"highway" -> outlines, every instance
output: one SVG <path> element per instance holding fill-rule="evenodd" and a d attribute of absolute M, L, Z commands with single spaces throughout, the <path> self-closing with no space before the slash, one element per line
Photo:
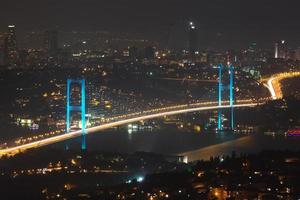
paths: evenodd
<path fill-rule="evenodd" d="M 267 82 L 267 88 L 268 88 L 271 95 L 271 98 L 274 100 L 278 98 L 279 98 L 280 95 L 278 93 L 277 96 L 274 88 L 273 83 L 273 81 L 276 79 L 274 78 L 270 78 Z"/>
<path fill-rule="evenodd" d="M 192 107 L 194 105 L 189 105 L 190 107 L 179 109 L 186 106 L 177 106 L 179 108 L 175 110 L 167 111 L 161 111 L 154 113 L 148 114 L 148 111 L 144 115 L 142 111 L 142 115 L 129 118 L 121 119 L 118 121 L 106 123 L 101 125 L 89 128 L 86 129 L 86 134 L 90 134 L 114 127 L 140 121 L 167 116 L 199 111 L 215 110 L 216 109 L 222 108 L 222 109 L 231 107 L 229 105 L 217 106 L 216 105 L 212 106 L 206 106 L 195 104 L 199 106 Z M 7 155 L 14 155 L 29 149 L 36 148 L 44 146 L 74 138 L 81 136 L 81 130 L 78 130 L 60 135 L 47 138 L 25 144 L 20 145 L 0 150 L 0 156 Z M 234 105 L 235 108 L 248 107 L 253 107 L 257 105 L 257 103 L 241 103 Z"/>
<path fill-rule="evenodd" d="M 280 73 L 276 74 L 271 77 L 267 79 L 262 81 L 263 82 L 267 81 L 264 84 L 264 85 L 269 91 L 273 100 L 279 99 L 283 97 L 281 88 L 281 84 L 280 81 L 284 79 L 298 77 L 296 76 L 300 76 L 300 72 L 296 71 L 297 72 L 290 72 Z"/>

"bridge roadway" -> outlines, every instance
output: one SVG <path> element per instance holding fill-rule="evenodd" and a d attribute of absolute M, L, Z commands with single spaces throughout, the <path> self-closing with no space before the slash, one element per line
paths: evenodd
<path fill-rule="evenodd" d="M 210 104 L 210 106 L 204 106 L 205 103 L 201 103 L 195 103 L 195 104 L 176 106 L 174 106 L 178 109 L 169 110 L 169 111 L 163 108 L 155 109 L 159 111 L 150 113 L 146 111 L 141 113 L 140 115 L 132 116 L 128 118 L 118 119 L 118 121 L 110 122 L 100 125 L 86 129 L 86 134 L 90 134 L 114 127 L 140 121 L 167 116 L 199 111 L 203 111 L 219 109 L 230 108 L 230 106 L 228 105 L 219 106 L 215 105 L 211 105 L 212 103 L 207 103 L 205 104 Z M 29 149 L 36 148 L 44 146 L 74 138 L 80 137 L 82 133 L 81 130 L 78 130 L 60 135 L 47 138 L 25 144 L 20 145 L 0 150 L 0 156 L 7 155 L 14 155 Z M 236 108 L 245 107 L 253 107 L 259 104 L 257 103 L 252 103 L 251 100 L 245 100 L 243 101 L 238 101 L 241 102 L 233 106 Z"/>
<path fill-rule="evenodd" d="M 135 113 L 114 117 L 105 123 L 104 124 L 89 128 L 86 129 L 87 134 L 93 133 L 114 127 L 145 120 L 150 119 L 157 118 L 165 116 L 174 115 L 191 112 L 211 110 L 222 108 L 229 108 L 229 105 L 220 106 L 212 105 L 217 102 L 206 102 L 201 103 L 197 103 L 188 105 L 181 105 L 155 109 L 139 113 Z M 81 136 L 81 130 L 75 131 L 69 133 L 51 137 L 28 143 L 0 150 L 0 156 L 7 155 L 13 155 L 20 152 L 24 151 L 28 149 L 40 147 L 63 141 Z M 271 77 L 266 79 L 262 79 L 261 81 L 268 89 L 271 95 L 271 99 L 277 99 L 282 98 L 282 95 L 280 81 L 287 78 L 292 78 L 298 76 L 300 76 L 300 72 L 288 72 L 276 74 Z M 257 105 L 260 103 L 254 103 L 249 100 L 242 100 L 237 102 L 237 104 L 233 106 L 237 108 L 242 107 L 252 107 Z M 264 99 L 269 101 L 269 98 Z"/>

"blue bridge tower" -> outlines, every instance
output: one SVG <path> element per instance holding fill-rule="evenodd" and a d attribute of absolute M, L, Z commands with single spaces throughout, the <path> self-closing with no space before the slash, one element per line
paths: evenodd
<path fill-rule="evenodd" d="M 71 115 L 71 111 L 76 111 L 81 112 L 81 129 L 82 133 L 81 142 L 81 149 L 84 150 L 86 149 L 86 127 L 85 108 L 86 110 L 85 103 L 85 80 L 83 79 L 67 79 L 67 97 L 66 116 L 66 133 L 67 135 L 70 131 L 70 125 Z M 79 84 L 81 88 L 81 102 L 79 106 L 72 106 L 70 102 L 71 98 L 71 88 L 72 84 Z M 66 148 L 67 149 L 69 149 L 69 145 L 67 143 Z"/>
<path fill-rule="evenodd" d="M 231 64 L 224 66 L 221 64 L 217 67 L 219 68 L 219 72 L 218 91 L 218 106 L 222 106 L 222 98 L 223 90 L 228 88 L 229 90 L 229 96 L 230 114 L 230 126 L 231 130 L 234 130 L 234 66 Z M 222 108 L 219 108 L 218 111 L 218 130 L 221 131 L 223 130 L 222 121 Z M 223 72 L 224 70 L 228 70 L 229 74 L 229 85 L 226 86 L 228 87 L 224 87 L 223 82 Z"/>

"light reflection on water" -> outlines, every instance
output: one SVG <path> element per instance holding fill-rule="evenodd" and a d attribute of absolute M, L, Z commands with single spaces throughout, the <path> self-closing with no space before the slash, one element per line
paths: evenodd
<path fill-rule="evenodd" d="M 187 156 L 189 161 L 193 161 L 203 159 L 208 159 L 212 156 L 216 156 L 229 155 L 234 151 L 238 154 L 243 153 L 258 153 L 264 150 L 289 150 L 296 151 L 300 150 L 300 137 L 273 136 L 267 136 L 259 134 L 255 134 L 248 136 L 244 137 L 234 140 L 225 142 L 220 144 L 212 145 L 206 147 L 191 151 L 182 153 L 179 155 Z"/>

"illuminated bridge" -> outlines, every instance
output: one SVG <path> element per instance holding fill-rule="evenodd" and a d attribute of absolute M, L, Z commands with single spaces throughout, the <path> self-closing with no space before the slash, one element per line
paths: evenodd
<path fill-rule="evenodd" d="M 185 113 L 202 111 L 215 110 L 219 110 L 230 108 L 253 107 L 263 103 L 270 98 L 265 98 L 258 102 L 254 102 L 250 99 L 244 100 L 237 100 L 235 106 L 229 101 L 223 101 L 224 104 L 220 105 L 220 101 L 216 102 L 207 102 L 188 104 L 178 105 L 160 108 L 156 108 L 151 110 L 122 115 L 107 119 L 103 124 L 93 127 L 85 129 L 85 134 L 89 134 L 97 132 L 108 129 L 114 127 L 123 125 L 135 122 L 167 116 L 180 114 Z M 53 144 L 59 142 L 82 136 L 82 129 L 77 131 L 72 131 L 65 134 L 54 136 L 48 138 L 42 139 L 25 144 L 20 145 L 0 150 L 0 156 L 7 155 L 14 155 L 18 153 L 29 149 L 41 147 L 47 145 Z M 300 72 L 292 72 L 288 73 L 284 73 L 275 75 L 268 79 L 261 80 L 269 90 L 271 94 L 272 99 L 277 99 L 282 97 L 282 95 L 280 88 L 280 80 L 297 76 L 300 76 Z"/>
<path fill-rule="evenodd" d="M 167 116 L 199 111 L 204 111 L 229 108 L 232 106 L 228 105 L 218 106 L 216 101 L 211 103 L 199 103 L 187 105 L 181 105 L 163 108 L 156 109 L 148 111 L 138 113 L 130 114 L 119 117 L 117 121 L 107 123 L 90 128 L 85 129 L 86 134 L 90 134 L 114 127 L 123 125 L 135 122 Z M 82 130 L 70 132 L 69 133 L 51 137 L 44 139 L 21 145 L 5 149 L 0 150 L 0 155 L 14 155 L 28 149 L 36 148 L 48 145 L 78 137 L 82 136 Z M 238 104 L 234 105 L 235 108 L 246 107 L 252 107 L 257 105 L 257 103 L 251 103 L 251 100 L 244 100 L 242 101 L 238 101 Z"/>

